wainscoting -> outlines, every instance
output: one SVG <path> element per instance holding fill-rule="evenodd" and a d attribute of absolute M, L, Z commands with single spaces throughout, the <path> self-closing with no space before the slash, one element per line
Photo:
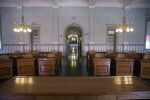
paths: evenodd
<path fill-rule="evenodd" d="M 144 48 L 144 44 L 126 44 L 122 45 L 124 44 L 119 44 L 118 46 L 117 44 L 116 51 L 119 52 L 124 52 L 122 51 L 126 52 L 131 51 L 136 51 L 138 53 L 145 53 L 150 52 L 150 50 L 145 50 Z M 106 44 L 93 44 L 91 45 L 87 45 L 85 46 L 85 50 L 86 52 L 90 50 L 94 50 L 100 52 L 106 52 L 108 50 L 113 50 L 113 46 L 109 45 L 108 47 Z M 124 45 L 124 49 L 123 51 L 123 47 Z"/>
<path fill-rule="evenodd" d="M 2 46 L 2 50 L 0 51 L 1 55 L 3 53 L 13 53 L 18 50 L 18 51 L 25 52 L 29 52 L 31 49 L 31 45 L 27 44 L 3 44 Z M 64 50 L 64 45 L 62 44 L 35 44 L 37 45 L 33 45 L 33 50 L 39 50 L 41 52 L 49 52 L 53 50 L 57 50 L 63 53 L 63 55 L 66 50 Z M 86 52 L 90 50 L 94 50 L 98 52 L 106 52 L 108 50 L 112 50 L 113 48 L 113 46 L 108 46 L 105 44 L 85 44 L 84 47 L 82 47 L 84 51 L 84 54 L 82 55 L 86 55 Z M 150 52 L 150 50 L 145 50 L 144 48 L 144 44 L 124 44 L 124 52 L 132 51 L 136 51 L 138 53 L 145 53 Z M 120 45 L 117 45 L 116 51 L 119 52 L 123 52 L 123 44 L 118 44 Z"/>

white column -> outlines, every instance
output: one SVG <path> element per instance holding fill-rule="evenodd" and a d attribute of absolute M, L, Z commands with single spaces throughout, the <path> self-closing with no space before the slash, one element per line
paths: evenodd
<path fill-rule="evenodd" d="M 93 47 L 94 43 L 94 18 L 93 14 L 94 16 L 94 11 L 95 7 L 93 6 L 89 6 L 90 15 L 89 24 L 89 29 L 90 33 L 89 38 L 90 42 L 89 40 L 89 50 L 94 50 L 94 45 Z"/>
<path fill-rule="evenodd" d="M 58 41 L 59 37 L 59 30 L 58 32 L 59 29 L 58 24 L 59 26 L 58 22 L 59 24 L 59 18 L 58 14 L 59 8 L 58 6 L 54 6 L 53 9 L 53 45 L 54 43 L 53 49 L 55 50 L 59 50 L 59 49 L 58 45 L 59 47 L 58 43 L 59 45 L 59 39 Z"/>

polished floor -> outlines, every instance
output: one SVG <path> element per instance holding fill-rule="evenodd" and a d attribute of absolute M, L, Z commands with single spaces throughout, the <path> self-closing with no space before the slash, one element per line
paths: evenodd
<path fill-rule="evenodd" d="M 77 47 L 69 47 L 66 54 L 67 54 L 64 58 L 63 56 L 62 66 L 60 70 L 59 69 L 60 74 L 58 75 L 63 76 L 90 76 L 90 71 L 88 71 L 86 64 L 86 57 L 81 56 L 81 55 Z"/>

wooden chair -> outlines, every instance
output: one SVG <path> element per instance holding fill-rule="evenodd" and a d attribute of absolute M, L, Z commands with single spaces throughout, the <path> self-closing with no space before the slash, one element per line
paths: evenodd
<path fill-rule="evenodd" d="M 56 58 L 55 57 L 56 61 L 56 67 L 59 67 L 60 65 L 59 61 L 60 63 L 59 59 L 60 61 L 60 56 L 58 52 L 59 51 L 54 50 L 50 51 L 54 54 L 55 54 Z"/>
<path fill-rule="evenodd" d="M 37 50 L 33 50 L 32 53 L 33 57 L 35 58 L 39 58 L 39 51 Z"/>
<path fill-rule="evenodd" d="M 112 55 L 116 53 L 112 50 L 107 50 L 106 53 L 108 55 Z"/>
<path fill-rule="evenodd" d="M 34 59 L 32 54 L 25 54 L 23 57 L 23 59 L 17 59 L 17 67 L 18 75 L 21 76 L 35 75 L 35 71 L 34 64 L 35 59 Z"/>
<path fill-rule="evenodd" d="M 22 52 L 20 51 L 15 51 L 13 55 L 13 57 L 22 58 Z"/>
<path fill-rule="evenodd" d="M 137 54 L 135 51 L 129 51 L 127 54 L 127 58 L 129 59 L 133 59 L 134 61 L 134 71 L 135 75 L 139 76 L 140 70 L 140 56 L 138 55 Z"/>
<path fill-rule="evenodd" d="M 39 75 L 54 75 L 55 73 L 55 61 L 56 57 L 55 54 L 51 53 L 50 53 L 48 55 L 47 53 L 47 58 L 40 58 L 38 59 L 39 65 Z"/>
<path fill-rule="evenodd" d="M 94 59 L 93 58 L 94 68 L 94 76 L 99 75 L 110 75 L 110 59 L 106 59 L 104 58 L 104 54 L 100 53 L 96 53 Z"/>
<path fill-rule="evenodd" d="M 22 59 L 23 55 L 22 57 L 22 52 L 20 51 L 16 51 L 10 56 L 10 60 L 11 58 L 13 62 L 12 61 L 13 71 L 14 76 L 18 75 L 17 74 L 17 59 Z"/>
<path fill-rule="evenodd" d="M 118 76 L 119 75 L 124 76 L 129 75 L 133 75 L 133 66 L 134 60 L 132 59 L 127 59 L 126 55 L 123 53 L 121 53 L 117 55 L 116 62 L 116 75 Z"/>
<path fill-rule="evenodd" d="M 111 73 L 113 73 L 116 68 L 115 60 L 117 56 L 116 57 L 116 53 L 112 50 L 108 50 L 107 52 L 106 50 L 106 58 L 111 59 L 111 62 L 110 67 L 111 67 L 113 72 Z"/>
<path fill-rule="evenodd" d="M 93 65 L 93 59 L 95 55 L 96 52 L 93 50 L 92 50 L 88 52 L 87 59 L 88 66 L 92 67 Z"/>
<path fill-rule="evenodd" d="M 0 79 L 8 78 L 12 78 L 13 77 L 12 68 L 12 60 L 10 60 L 8 55 L 1 55 L 0 58 Z"/>
<path fill-rule="evenodd" d="M 31 52 L 33 56 L 34 59 L 35 57 L 35 65 L 34 63 L 35 67 L 35 71 L 36 73 L 34 74 L 38 74 L 38 59 L 40 56 L 40 55 L 38 50 L 34 50 Z"/>
<path fill-rule="evenodd" d="M 150 79 L 150 54 L 146 54 L 143 56 L 143 60 L 141 60 L 141 68 L 140 77 L 142 78 L 146 78 Z"/>
<path fill-rule="evenodd" d="M 62 52 L 58 52 L 59 58 L 59 66 L 62 66 Z"/>

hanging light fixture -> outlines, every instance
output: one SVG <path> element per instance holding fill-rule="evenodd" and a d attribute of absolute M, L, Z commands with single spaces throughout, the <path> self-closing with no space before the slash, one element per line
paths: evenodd
<path fill-rule="evenodd" d="M 123 24 L 118 24 L 116 28 L 116 32 L 124 32 L 122 31 L 126 30 L 126 32 L 133 32 L 134 31 L 133 24 L 126 23 L 125 10 L 125 0 L 124 1 L 124 5 L 123 9 L 124 11 Z"/>
<path fill-rule="evenodd" d="M 30 24 L 25 24 L 24 22 L 23 9 L 24 9 L 23 4 L 23 0 L 22 1 L 22 15 L 21 22 L 18 24 L 15 23 L 14 26 L 14 32 L 22 32 L 26 33 L 27 32 L 31 32 L 32 31 L 31 26 Z"/>

